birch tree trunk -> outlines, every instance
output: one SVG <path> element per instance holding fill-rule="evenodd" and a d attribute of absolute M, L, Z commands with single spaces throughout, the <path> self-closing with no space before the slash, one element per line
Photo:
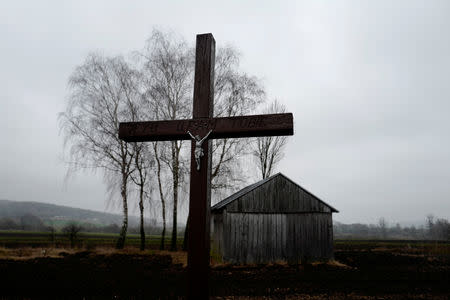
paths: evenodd
<path fill-rule="evenodd" d="M 175 140 L 172 144 L 172 163 L 173 163 L 172 167 L 173 189 L 173 210 L 172 233 L 170 251 L 177 251 L 177 226 L 178 204 L 178 198 L 179 176 L 180 176 L 179 171 L 179 153 L 180 149 Z"/>
<path fill-rule="evenodd" d="M 145 245 L 146 239 L 144 227 L 144 186 L 140 184 L 139 198 L 140 220 L 140 249 L 141 251 L 145 250 Z"/>
<path fill-rule="evenodd" d="M 122 177 L 121 195 L 122 199 L 123 219 L 122 225 L 118 240 L 117 239 L 116 248 L 119 249 L 123 249 L 125 244 L 127 230 L 128 228 L 128 218 L 127 187 L 127 183 L 128 179 L 126 175 L 123 174 Z"/>
<path fill-rule="evenodd" d="M 158 151 L 158 144 L 156 141 L 154 144 L 153 142 L 153 147 L 155 156 L 157 172 L 158 188 L 161 202 L 162 212 L 162 216 L 163 226 L 161 236 L 160 246 L 160 250 L 164 250 L 165 249 L 165 245 L 166 223 L 166 203 L 162 186 L 161 169 L 161 163 Z"/>

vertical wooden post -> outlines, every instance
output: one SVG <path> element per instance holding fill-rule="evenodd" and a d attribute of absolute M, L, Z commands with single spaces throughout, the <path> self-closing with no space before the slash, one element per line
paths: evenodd
<path fill-rule="evenodd" d="M 192 140 L 191 149 L 191 166 L 190 197 L 189 208 L 190 220 L 188 235 L 188 299 L 209 299 L 210 245 L 210 202 L 211 194 L 210 187 L 211 165 L 211 142 L 208 140 L 203 143 L 204 156 L 200 160 L 200 170 L 197 170 L 194 154 L 195 152 L 195 142 Z M 215 53 L 215 41 L 212 34 L 197 35 L 193 108 L 193 118 L 213 118 L 214 79 Z M 205 132 L 197 132 L 203 136 L 208 133 L 205 129 Z"/>

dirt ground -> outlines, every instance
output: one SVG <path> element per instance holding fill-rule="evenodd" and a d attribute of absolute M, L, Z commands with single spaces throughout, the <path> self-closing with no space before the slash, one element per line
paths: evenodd
<path fill-rule="evenodd" d="M 245 266 L 233 266 L 213 262 L 211 270 L 210 283 L 211 299 L 450 299 L 450 265 L 448 253 L 444 252 L 431 255 L 407 249 L 396 249 L 379 247 L 374 249 L 360 249 L 353 247 L 343 247 L 335 251 L 335 260 L 327 263 L 309 263 L 298 265 L 277 264 Z M 122 299 L 183 298 L 186 287 L 186 254 L 182 252 L 162 252 L 153 250 L 142 253 L 134 249 L 119 251 L 98 248 L 94 251 L 76 251 L 64 249 L 38 249 L 0 249 L 0 299 Z"/>

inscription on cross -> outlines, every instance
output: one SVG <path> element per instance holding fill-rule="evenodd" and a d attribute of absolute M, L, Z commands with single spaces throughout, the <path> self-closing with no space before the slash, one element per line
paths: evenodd
<path fill-rule="evenodd" d="M 213 111 L 215 44 L 212 34 L 197 34 L 193 108 L 193 118 L 185 120 L 134 122 L 121 123 L 119 129 L 119 138 L 128 142 L 147 141 L 192 140 L 191 147 L 191 169 L 189 207 L 190 220 L 188 236 L 188 299 L 208 299 L 209 293 L 208 279 L 209 275 L 210 249 L 210 200 L 211 148 L 210 139 L 251 137 L 285 135 L 293 135 L 293 117 L 291 113 L 217 118 L 213 118 Z"/>

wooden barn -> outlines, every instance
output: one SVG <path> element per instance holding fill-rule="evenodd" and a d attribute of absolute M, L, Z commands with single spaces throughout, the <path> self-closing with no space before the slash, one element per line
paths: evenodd
<path fill-rule="evenodd" d="M 329 259 L 333 257 L 333 237 L 332 214 L 338 211 L 282 174 L 279 173 L 268 178 L 246 187 L 213 206 L 211 210 L 211 237 L 213 255 L 225 262 L 240 264 L 263 263 L 285 261 L 289 263 L 298 263 L 303 259 Z"/>

